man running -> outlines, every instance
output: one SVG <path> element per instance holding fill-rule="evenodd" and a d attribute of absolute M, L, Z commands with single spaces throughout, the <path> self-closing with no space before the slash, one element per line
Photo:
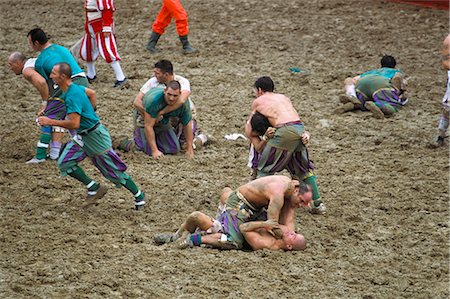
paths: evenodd
<path fill-rule="evenodd" d="M 38 118 L 39 124 L 48 126 L 57 125 L 72 130 L 76 130 L 77 134 L 73 138 L 66 146 L 58 161 L 58 166 L 63 176 L 69 175 L 82 183 L 86 186 L 88 194 L 85 206 L 89 206 L 94 204 L 106 194 L 107 190 L 106 186 L 100 184 L 91 179 L 78 164 L 87 157 L 90 157 L 94 165 L 99 169 L 103 176 L 118 186 L 123 186 L 133 194 L 135 201 L 135 210 L 143 208 L 145 203 L 145 196 L 126 172 L 127 167 L 124 163 L 112 148 L 112 144 L 109 132 L 100 122 L 99 118 L 95 112 L 94 107 L 96 103 L 96 93 L 91 89 L 74 84 L 71 79 L 72 70 L 67 63 L 61 63 L 55 65 L 52 70 L 51 77 L 59 86 L 65 94 L 65 103 L 68 117 L 64 120 L 56 120 L 43 116 Z"/>

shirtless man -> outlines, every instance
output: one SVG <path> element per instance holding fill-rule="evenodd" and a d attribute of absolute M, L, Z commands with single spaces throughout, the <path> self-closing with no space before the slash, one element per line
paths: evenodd
<path fill-rule="evenodd" d="M 442 100 L 442 109 L 439 121 L 438 128 L 438 135 L 433 142 L 433 147 L 439 147 L 444 145 L 444 139 L 447 133 L 449 125 L 450 107 L 450 33 L 445 39 L 443 43 L 442 54 L 442 65 L 448 74 L 447 84 L 447 88 L 444 96 Z"/>
<path fill-rule="evenodd" d="M 39 74 L 34 68 L 35 64 L 36 58 L 27 59 L 24 54 L 17 52 L 13 52 L 8 59 L 8 63 L 11 70 L 17 75 L 21 75 L 34 86 L 39 93 L 41 98 L 41 104 L 36 116 L 41 116 L 48 110 L 48 117 L 60 119 L 65 117 L 65 111 L 53 113 L 50 112 L 53 106 L 54 101 L 49 99 L 49 91 L 47 83 L 44 77 Z M 52 131 L 49 156 L 51 160 L 56 160 L 59 156 L 64 129 L 59 127 L 52 127 Z M 47 150 L 45 146 L 40 147 L 40 142 L 38 142 L 38 146 L 36 150 L 36 156 L 26 163 L 29 164 L 44 162 Z"/>
<path fill-rule="evenodd" d="M 239 228 L 247 243 L 252 250 L 259 250 L 266 249 L 275 251 L 279 250 L 292 251 L 305 250 L 306 246 L 306 241 L 303 235 L 299 234 L 294 231 L 289 230 L 287 226 L 267 221 L 251 221 L 240 225 Z M 198 211 L 196 211 L 190 214 L 182 226 L 183 229 L 191 233 L 201 233 L 202 243 L 205 244 L 209 239 L 207 235 L 217 233 L 223 233 L 224 230 L 221 223 Z M 164 234 L 155 236 L 155 242 L 159 245 L 175 241 L 175 237 L 169 238 L 172 236 L 176 236 L 176 234 L 171 235 Z M 179 247 L 184 248 L 191 247 L 190 240 L 181 243 Z M 274 229 L 280 229 L 282 233 L 282 238 L 275 237 Z M 213 244 L 217 242 L 217 237 L 212 239 Z M 218 248 L 225 249 L 223 245 Z"/>
<path fill-rule="evenodd" d="M 281 225 L 275 225 L 271 224 L 266 221 L 252 221 L 240 225 L 240 230 L 249 246 L 254 250 L 268 249 L 274 251 L 279 250 L 292 251 L 306 250 L 306 241 L 303 235 L 299 234 L 294 231 L 290 231 L 287 226 Z M 275 238 L 273 230 L 279 228 L 282 232 L 282 238 Z"/>
<path fill-rule="evenodd" d="M 313 166 L 309 159 L 308 152 L 305 145 L 309 140 L 309 134 L 305 132 L 303 123 L 289 98 L 281 94 L 273 92 L 274 88 L 274 83 L 270 77 L 262 77 L 255 81 L 255 90 L 257 97 L 252 104 L 252 112 L 245 126 L 245 133 L 252 143 L 260 142 L 259 137 L 255 137 L 252 133 L 251 119 L 256 112 L 260 113 L 268 119 L 271 126 L 277 129 L 272 139 L 264 140 L 264 148 L 260 154 L 257 166 L 258 173 L 256 177 L 261 177 L 274 174 L 283 170 L 287 169 L 293 178 L 304 182 L 311 186 L 313 194 L 313 203 L 311 209 L 311 213 L 321 214 L 325 213 L 326 208 L 320 199 L 320 195 L 313 170 Z"/>
<path fill-rule="evenodd" d="M 274 249 L 279 245 L 281 250 L 283 242 L 275 241 L 271 242 L 267 240 L 268 236 L 263 230 L 271 234 L 273 238 L 282 239 L 287 231 L 291 232 L 295 231 L 295 209 L 302 206 L 307 206 L 311 201 L 312 194 L 311 189 L 307 184 L 279 175 L 275 175 L 257 179 L 246 184 L 233 191 L 228 187 L 223 190 L 220 201 L 225 206 L 223 212 L 215 219 L 197 211 L 190 214 L 186 220 L 175 234 L 164 234 L 155 236 L 155 242 L 161 244 L 175 241 L 181 238 L 180 249 L 205 244 L 221 249 L 242 249 L 244 245 L 244 235 L 238 230 L 241 224 L 252 221 L 260 221 L 259 225 L 244 226 L 244 230 L 250 237 L 250 246 L 262 250 L 263 243 L 252 243 L 256 233 L 265 237 L 267 248 Z M 302 246 L 294 246 L 298 248 Z"/>
<path fill-rule="evenodd" d="M 36 58 L 31 58 L 27 59 L 23 53 L 18 52 L 14 52 L 10 54 L 8 59 L 8 63 L 11 70 L 17 75 L 23 75 L 24 78 L 32 84 L 39 93 L 41 97 L 42 105 L 39 111 L 38 110 L 38 115 L 43 113 L 42 112 L 45 108 L 49 93 L 46 80 L 34 69 Z"/>

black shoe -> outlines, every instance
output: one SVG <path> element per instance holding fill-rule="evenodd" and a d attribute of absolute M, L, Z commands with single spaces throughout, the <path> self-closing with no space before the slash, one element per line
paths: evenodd
<path fill-rule="evenodd" d="M 443 136 L 439 136 L 435 139 L 434 143 L 434 147 L 440 147 L 444 145 L 444 138 Z"/>
<path fill-rule="evenodd" d="M 156 49 L 156 45 L 161 35 L 156 33 L 152 31 L 148 44 L 147 44 L 146 48 L 150 53 L 154 54 L 160 52 L 160 51 L 157 47 Z"/>
<path fill-rule="evenodd" d="M 187 45 L 183 46 L 183 53 L 185 54 L 189 54 L 194 53 L 199 51 L 193 47 L 188 43 Z"/>
<path fill-rule="evenodd" d="M 189 54 L 197 52 L 197 49 L 193 48 L 189 42 L 188 40 L 188 36 L 186 35 L 184 36 L 179 36 L 179 38 L 182 44 L 183 49 L 183 53 L 185 54 Z"/>
<path fill-rule="evenodd" d="M 125 78 L 125 79 L 121 81 L 117 80 L 114 85 L 113 87 L 116 88 L 124 88 L 126 84 L 127 78 Z"/>
<path fill-rule="evenodd" d="M 156 48 L 156 42 L 149 41 L 149 42 L 146 47 L 146 48 L 150 53 L 155 54 L 160 52 L 160 49 Z"/>
<path fill-rule="evenodd" d="M 96 75 L 92 78 L 87 77 L 87 79 L 89 83 L 90 84 L 94 83 L 95 81 L 96 83 L 97 77 Z"/>

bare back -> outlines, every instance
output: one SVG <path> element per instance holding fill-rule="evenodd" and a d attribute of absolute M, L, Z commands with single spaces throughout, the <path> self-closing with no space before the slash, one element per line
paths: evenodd
<path fill-rule="evenodd" d="M 272 199 L 277 198 L 284 199 L 288 195 L 292 194 L 294 187 L 291 179 L 285 176 L 279 175 L 273 175 L 271 176 L 263 177 L 252 181 L 238 188 L 238 190 L 249 202 L 251 204 L 258 208 L 263 207 L 267 207 Z"/>
<path fill-rule="evenodd" d="M 290 122 L 299 121 L 300 119 L 298 113 L 293 106 L 289 98 L 281 94 L 269 92 L 267 92 L 255 99 L 252 104 L 252 112 L 258 111 L 269 119 L 270 124 L 273 126 L 281 125 Z"/>

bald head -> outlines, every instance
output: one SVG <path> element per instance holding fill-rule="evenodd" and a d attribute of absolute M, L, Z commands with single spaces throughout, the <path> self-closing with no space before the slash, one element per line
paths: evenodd
<path fill-rule="evenodd" d="M 279 225 L 279 226 L 283 233 L 283 237 L 282 239 L 284 244 L 284 248 L 283 249 L 287 251 L 298 251 L 305 250 L 306 246 L 306 240 L 303 235 L 299 234 L 294 231 L 291 231 L 287 226 L 283 225 Z"/>
<path fill-rule="evenodd" d="M 296 238 L 294 240 L 292 244 L 292 249 L 290 250 L 296 251 L 300 251 L 305 250 L 306 246 L 306 241 L 303 235 L 299 234 L 296 234 Z"/>
<path fill-rule="evenodd" d="M 25 62 L 27 58 L 26 57 L 23 53 L 19 52 L 12 52 L 8 58 L 8 63 L 10 67 L 11 70 L 17 75 L 23 74 L 22 73 L 22 72 Z"/>
<path fill-rule="evenodd" d="M 23 62 L 27 59 L 25 55 L 23 53 L 19 52 L 15 52 L 11 53 L 8 59 L 10 61 L 19 61 Z"/>

